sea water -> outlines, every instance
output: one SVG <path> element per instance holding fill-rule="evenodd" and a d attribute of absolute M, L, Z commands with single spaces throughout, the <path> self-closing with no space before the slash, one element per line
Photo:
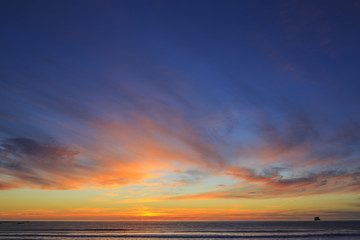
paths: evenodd
<path fill-rule="evenodd" d="M 98 240 L 121 239 L 143 240 L 148 239 L 196 239 L 200 240 L 219 239 L 274 239 L 316 239 L 321 240 L 336 239 L 349 240 L 360 239 L 360 221 L 324 221 L 312 222 L 314 221 L 302 222 L 291 221 L 285 222 L 237 222 L 233 221 L 229 222 L 219 221 L 171 221 L 167 222 L 151 221 L 78 221 L 74 222 L 66 221 L 61 222 L 49 221 L 32 221 L 28 222 L 1 222 L 0 227 L 0 239 L 21 239 L 25 240 L 36 239 L 54 239 L 58 240 L 89 239 Z"/>

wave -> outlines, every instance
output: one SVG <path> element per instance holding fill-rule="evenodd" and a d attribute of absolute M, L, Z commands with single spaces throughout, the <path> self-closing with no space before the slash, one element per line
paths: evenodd
<path fill-rule="evenodd" d="M 98 231 L 111 231 L 109 232 L 119 231 L 123 232 L 124 231 L 130 231 L 133 229 L 105 229 L 107 228 L 101 229 L 97 229 L 91 228 L 93 229 L 16 229 L 17 232 L 54 232 L 76 232 L 80 231 L 81 232 L 85 231 L 89 232 Z M 16 230 L 0 230 L 0 234 L 2 232 L 13 232 Z"/>
<path fill-rule="evenodd" d="M 269 238 L 267 239 L 276 238 L 309 238 L 332 237 L 360 237 L 360 233 L 323 233 L 321 234 L 301 234 L 289 235 L 285 234 L 281 235 L 248 235 L 210 234 L 128 234 L 130 235 L 124 234 L 117 234 L 103 235 L 95 234 L 97 235 L 91 234 L 87 235 L 69 234 L 70 235 L 65 234 L 61 235 L 49 234 L 0 234 L 0 238 L 5 237 L 50 237 L 73 238 L 82 238 L 80 237 L 89 238 L 99 238 L 103 237 L 110 238 L 210 238 L 208 239 L 215 238 L 227 238 L 240 239 L 263 238 Z"/>
<path fill-rule="evenodd" d="M 307 232 L 310 230 L 306 229 L 308 230 L 205 230 L 183 231 L 173 231 L 173 233 L 294 233 Z M 16 233 L 17 232 L 104 232 L 102 231 L 111 232 L 122 232 L 131 231 L 134 229 L 116 229 L 118 228 L 110 229 L 105 228 L 103 229 L 93 229 L 95 228 L 87 229 L 76 229 L 72 228 L 66 229 L 60 229 L 53 228 L 49 229 L 16 229 Z M 15 230 L 0 230 L 0 233 L 5 233 L 14 232 Z"/>
<path fill-rule="evenodd" d="M 184 231 L 175 231 L 178 232 L 189 232 L 194 233 L 198 232 L 202 233 L 206 232 L 207 233 L 293 233 L 298 232 L 296 233 L 303 232 L 307 232 L 310 230 L 308 229 L 306 230 L 204 230 Z"/>

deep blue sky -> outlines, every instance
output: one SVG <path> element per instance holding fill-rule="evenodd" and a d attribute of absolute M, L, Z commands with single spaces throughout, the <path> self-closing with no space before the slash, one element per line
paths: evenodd
<path fill-rule="evenodd" d="M 304 185 L 304 195 L 320 186 L 322 193 L 335 193 L 345 187 L 350 192 L 358 193 L 360 144 L 360 83 L 359 79 L 360 47 L 360 1 L 135 1 L 1 1 L 0 6 L 0 42 L 1 46 L 0 67 L 0 138 L 1 144 L 0 189 L 23 188 L 70 189 L 89 184 L 105 186 L 113 184 L 130 184 L 145 178 L 142 173 L 166 169 L 169 173 L 161 175 L 163 179 L 190 183 L 222 175 L 267 184 L 275 188 L 274 193 L 265 192 L 260 187 L 257 198 L 277 196 L 276 187 L 287 185 L 293 189 Z M 134 162 L 143 166 L 135 176 L 132 171 Z M 116 177 L 119 172 L 124 175 L 125 180 Z M 235 197 L 230 194 L 223 197 Z"/>

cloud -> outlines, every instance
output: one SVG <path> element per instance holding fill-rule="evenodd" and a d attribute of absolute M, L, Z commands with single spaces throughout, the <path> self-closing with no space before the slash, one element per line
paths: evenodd
<path fill-rule="evenodd" d="M 17 188 L 24 188 L 28 187 L 32 188 L 51 189 L 78 189 L 83 187 L 98 186 L 108 187 L 125 185 L 131 182 L 136 182 L 144 178 L 146 174 L 129 167 L 132 163 L 127 164 L 119 162 L 111 165 L 111 160 L 104 160 L 103 164 L 99 166 L 101 159 L 93 160 L 70 149 L 54 142 L 41 142 L 27 138 L 12 138 L 5 139 L 1 145 L 1 159 L 2 189 Z"/>
<path fill-rule="evenodd" d="M 32 161 L 50 160 L 54 162 L 60 162 L 65 163 L 72 160 L 76 153 L 65 148 L 54 144 L 44 144 L 37 142 L 32 139 L 26 138 L 9 138 L 4 141 L 1 145 L 2 149 L 2 153 L 6 156 L 10 155 L 10 154 L 19 159 L 24 158 L 31 158 Z M 43 162 L 38 162 L 38 164 L 46 164 L 49 162 L 45 161 Z"/>
<path fill-rule="evenodd" d="M 26 138 L 9 138 L 4 140 L 0 146 L 1 147 L 0 154 L 0 170 L 3 176 L 7 177 L 6 186 L 23 187 L 56 188 L 71 188 L 76 187 L 71 182 L 75 183 L 81 179 L 84 172 L 88 171 L 89 167 L 82 165 L 75 157 L 77 153 L 53 142 L 49 143 L 41 143 L 32 139 Z"/>
<path fill-rule="evenodd" d="M 174 180 L 174 185 L 192 185 L 201 183 L 204 179 L 205 178 L 210 176 L 207 172 L 203 172 L 195 169 L 189 169 L 191 170 L 184 171 L 180 171 L 179 174 L 182 174 L 179 177 Z"/>
<path fill-rule="evenodd" d="M 325 185 L 331 180 L 335 178 L 336 179 L 339 177 L 352 176 L 353 174 L 357 174 L 357 172 L 347 172 L 339 170 L 335 170 L 316 173 L 308 173 L 304 172 L 299 176 L 293 176 L 284 177 L 283 175 L 290 173 L 285 173 L 281 175 L 280 171 L 285 171 L 285 168 L 276 168 L 272 168 L 262 169 L 256 172 L 256 170 L 252 169 L 230 168 L 227 174 L 238 178 L 247 180 L 249 182 L 258 182 L 262 183 L 266 186 L 276 188 L 289 188 L 305 186 L 312 185 L 319 185 L 317 186 Z"/>
<path fill-rule="evenodd" d="M 215 191 L 202 194 L 193 194 L 190 198 L 202 199 L 207 198 L 275 198 L 281 196 L 296 196 L 300 194 L 318 194 L 349 191 L 357 193 L 358 173 L 356 161 L 360 142 L 358 125 L 341 128 L 324 135 L 314 122 L 305 114 L 286 116 L 284 123 L 275 122 L 261 115 L 253 126 L 255 131 L 261 138 L 251 141 L 246 145 L 239 145 L 237 141 L 226 141 L 226 148 L 223 142 L 205 135 L 208 127 L 198 128 L 188 123 L 181 112 L 174 111 L 168 116 L 166 111 L 161 113 L 169 122 L 160 121 L 150 115 L 135 113 L 128 115 L 126 120 L 118 121 L 105 119 L 87 120 L 82 127 L 92 130 L 88 132 L 79 132 L 78 126 L 70 128 L 80 140 L 86 137 L 86 141 L 75 141 L 71 146 L 60 144 L 53 140 L 41 141 L 30 138 L 4 138 L 0 146 L 2 176 L 0 187 L 6 189 L 26 187 L 48 189 L 76 189 L 90 187 L 103 187 L 112 188 L 134 184 L 143 184 L 152 179 L 165 179 L 167 175 L 173 175 L 168 186 L 188 186 L 203 182 L 205 178 L 211 178 L 215 176 L 227 176 L 238 182 L 238 186 L 228 185 L 222 187 L 223 191 Z M 186 199 L 180 196 L 168 199 Z"/>
<path fill-rule="evenodd" d="M 225 163 L 213 145 L 205 140 L 198 132 L 182 122 L 181 118 L 174 119 L 173 128 L 157 122 L 147 116 L 139 115 L 133 115 L 130 122 L 121 122 L 105 120 L 88 121 L 85 126 L 90 128 L 94 135 L 87 135 L 86 142 L 78 142 L 71 147 L 59 144 L 54 141 L 39 141 L 29 138 L 4 138 L 1 145 L 1 170 L 4 174 L 2 188 L 21 188 L 26 187 L 48 189 L 68 189 L 88 187 L 117 187 L 132 184 L 143 183 L 150 179 L 159 178 L 162 171 L 169 171 L 179 176 L 174 182 L 185 184 L 195 183 L 203 176 L 220 171 Z M 77 133 L 78 129 L 74 129 L 73 133 Z M 175 131 L 178 127 L 182 131 Z M 190 168 L 185 172 L 183 168 Z"/>
<path fill-rule="evenodd" d="M 28 81 L 20 79 L 5 82 L 9 106 L 4 107 L 5 120 L 0 121 L 1 158 L 0 164 L 0 188 L 80 189 L 90 187 L 114 188 L 134 184 L 145 184 L 150 181 L 168 182 L 167 186 L 188 187 L 218 176 L 230 177 L 239 184 L 229 190 L 234 184 L 214 184 L 222 187 L 223 192 L 215 192 L 214 197 L 235 197 L 268 198 L 286 194 L 295 195 L 299 192 L 310 193 L 311 188 L 319 187 L 318 193 L 346 190 L 356 192 L 356 171 L 349 170 L 359 168 L 360 126 L 331 113 L 332 118 L 312 106 L 314 102 L 305 95 L 296 98 L 293 87 L 283 85 L 284 89 L 262 78 L 254 82 L 217 73 L 227 69 L 216 70 L 199 68 L 202 78 L 185 72 L 180 73 L 172 65 L 155 65 L 146 59 L 131 59 L 100 70 L 74 66 L 49 54 L 48 63 L 44 64 L 44 56 L 37 56 L 38 60 L 50 69 L 56 68 L 61 76 L 49 79 L 47 75 L 32 69 L 23 69 L 21 73 Z M 70 84 L 64 84 L 58 79 L 76 79 Z M 241 184 L 249 186 L 240 189 Z M 220 78 L 213 79 L 212 74 Z M 299 96 L 305 92 L 299 90 Z M 13 119 L 10 124 L 6 119 Z M 259 77 L 254 73 L 253 79 Z"/>
<path fill-rule="evenodd" d="M 212 199 L 263 199 L 310 196 L 314 195 L 336 193 L 358 193 L 360 181 L 360 169 L 354 169 L 350 171 L 336 170 L 327 171 L 315 173 L 305 173 L 301 176 L 292 176 L 285 177 L 279 172 L 283 170 L 278 168 L 257 170 L 253 169 L 244 169 L 231 167 L 227 172 L 228 175 L 234 177 L 239 180 L 238 184 L 228 186 L 222 190 L 218 190 L 193 194 L 185 194 L 162 198 L 158 200 L 189 200 Z"/>

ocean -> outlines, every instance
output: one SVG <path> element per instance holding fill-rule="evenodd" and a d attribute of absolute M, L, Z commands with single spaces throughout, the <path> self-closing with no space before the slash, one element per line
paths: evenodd
<path fill-rule="evenodd" d="M 291 221 L 285 222 L 255 222 L 231 221 L 227 222 L 223 221 L 171 221 L 167 222 L 151 221 L 78 221 L 74 222 L 66 221 L 30 221 L 26 222 L 0 222 L 0 239 L 14 239 L 31 240 L 46 239 L 63 240 L 86 239 L 99 240 L 122 239 L 141 240 L 152 239 L 196 239 L 200 240 L 221 239 L 274 239 L 308 239 L 327 240 L 332 239 L 351 240 L 360 239 L 360 221 L 321 221 L 295 222 Z"/>

